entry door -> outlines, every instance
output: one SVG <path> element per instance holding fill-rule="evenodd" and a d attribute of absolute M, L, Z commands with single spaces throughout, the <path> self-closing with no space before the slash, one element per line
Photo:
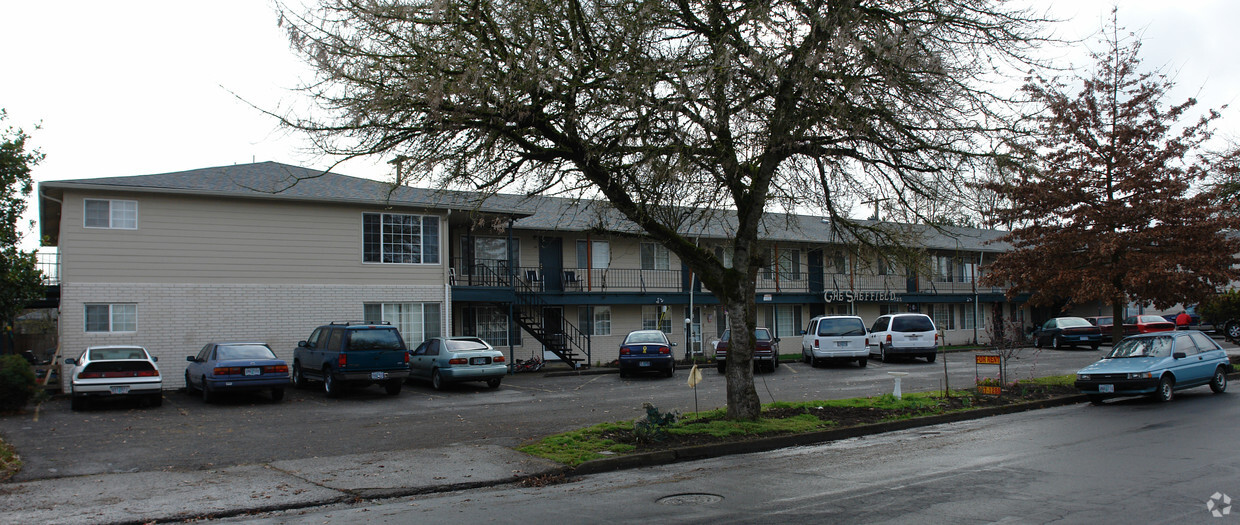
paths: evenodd
<path fill-rule="evenodd" d="M 539 261 L 542 269 L 545 289 L 549 291 L 563 291 L 563 248 L 562 237 L 539 237 Z"/>
<path fill-rule="evenodd" d="M 563 311 L 562 307 L 545 307 L 543 310 L 543 318 L 542 323 L 549 337 L 562 341 L 565 337 L 563 333 Z M 559 358 L 554 353 L 544 347 L 544 360 L 553 360 Z"/>

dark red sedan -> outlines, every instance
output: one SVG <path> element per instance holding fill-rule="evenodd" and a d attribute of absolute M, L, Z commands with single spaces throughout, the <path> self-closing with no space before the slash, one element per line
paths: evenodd
<path fill-rule="evenodd" d="M 1124 327 L 1126 335 L 1140 334 L 1164 331 L 1175 331 L 1175 324 L 1157 315 L 1138 315 L 1129 317 L 1124 320 Z"/>

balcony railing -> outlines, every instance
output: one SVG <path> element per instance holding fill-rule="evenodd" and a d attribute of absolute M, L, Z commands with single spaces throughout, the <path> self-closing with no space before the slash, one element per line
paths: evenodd
<path fill-rule="evenodd" d="M 43 284 L 47 286 L 54 286 L 60 284 L 60 255 L 58 251 L 50 252 L 36 252 L 36 266 L 43 276 Z"/>

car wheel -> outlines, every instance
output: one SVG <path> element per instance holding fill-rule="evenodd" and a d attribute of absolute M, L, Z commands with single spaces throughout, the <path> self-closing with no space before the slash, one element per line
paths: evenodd
<path fill-rule="evenodd" d="M 385 391 L 387 395 L 398 395 L 402 389 L 403 383 L 403 379 L 396 379 L 387 381 L 384 385 Z"/>
<path fill-rule="evenodd" d="M 76 411 L 82 411 L 86 409 L 86 405 L 87 401 L 83 396 L 72 395 L 71 400 L 71 410 Z"/>
<path fill-rule="evenodd" d="M 158 407 L 162 406 L 163 399 L 162 392 L 153 394 L 149 397 L 149 403 L 151 407 Z"/>
<path fill-rule="evenodd" d="M 810 363 L 810 359 L 807 355 L 803 349 L 802 358 L 802 362 L 808 364 Z"/>
<path fill-rule="evenodd" d="M 330 368 L 323 368 L 323 378 L 324 390 L 327 396 L 333 398 L 340 397 L 342 387 L 338 383 L 337 379 L 335 379 L 331 372 Z"/>
<path fill-rule="evenodd" d="M 885 363 L 890 362 L 890 360 L 887 354 L 885 345 L 880 343 L 879 347 L 880 361 Z"/>
<path fill-rule="evenodd" d="M 717 367 L 718 373 L 723 374 L 726 372 L 726 365 L 722 362 L 717 365 Z"/>
<path fill-rule="evenodd" d="M 665 376 L 670 378 L 674 376 L 676 370 L 676 366 L 674 360 L 673 362 L 669 368 L 665 372 Z"/>
<path fill-rule="evenodd" d="M 1035 336 L 1034 339 L 1034 344 L 1035 348 L 1040 349 L 1044 346 L 1043 345 L 1041 337 Z"/>
<path fill-rule="evenodd" d="M 863 358 L 858 359 L 858 366 L 862 368 L 863 368 L 867 367 L 867 363 L 868 359 L 863 357 Z"/>
<path fill-rule="evenodd" d="M 436 390 L 444 390 L 445 385 L 438 369 L 433 369 L 431 377 L 431 381 L 432 387 Z"/>
<path fill-rule="evenodd" d="M 1094 405 L 1103 405 L 1105 398 L 1105 396 L 1096 394 L 1088 394 L 1087 397 L 1090 403 Z"/>
<path fill-rule="evenodd" d="M 932 353 L 925 356 L 927 362 L 930 363 L 934 363 L 936 359 L 937 355 L 936 353 Z"/>
<path fill-rule="evenodd" d="M 1062 350 L 1063 346 L 1062 342 L 1059 336 L 1054 336 L 1052 339 L 1052 344 L 1053 348 L 1057 350 Z"/>
<path fill-rule="evenodd" d="M 1223 367 L 1217 367 L 1210 384 L 1211 390 L 1215 393 L 1222 393 L 1226 391 L 1227 385 L 1227 377 Z"/>
<path fill-rule="evenodd" d="M 195 390 L 190 379 L 190 375 L 187 370 L 185 373 L 185 383 L 186 393 L 191 394 L 195 393 Z"/>
<path fill-rule="evenodd" d="M 1090 345 L 1090 349 L 1095 351 L 1099 349 L 1100 345 L 1100 343 L 1095 343 Z"/>
<path fill-rule="evenodd" d="M 271 399 L 274 401 L 281 401 L 284 397 L 285 392 L 284 388 L 273 388 L 270 393 Z"/>
<path fill-rule="evenodd" d="M 487 380 L 486 384 L 489 388 L 494 389 L 499 387 L 501 383 L 502 378 L 494 378 Z"/>
<path fill-rule="evenodd" d="M 293 368 L 292 379 L 295 388 L 304 389 L 308 387 L 308 382 L 305 377 L 299 362 L 294 362 Z"/>
<path fill-rule="evenodd" d="M 211 391 L 209 386 L 204 377 L 203 376 L 201 386 L 201 392 L 202 400 L 206 403 L 211 404 L 215 399 L 215 395 Z"/>
<path fill-rule="evenodd" d="M 619 371 L 619 377 L 622 379 L 626 378 L 628 375 L 626 371 L 622 368 L 620 368 Z"/>
<path fill-rule="evenodd" d="M 1174 396 L 1174 380 L 1168 375 L 1163 375 L 1160 379 L 1154 395 L 1156 399 L 1162 402 L 1168 402 L 1172 400 Z"/>
<path fill-rule="evenodd" d="M 1235 340 L 1240 339 L 1240 322 L 1233 320 L 1227 322 L 1224 327 L 1224 334 L 1227 339 L 1235 341 Z"/>

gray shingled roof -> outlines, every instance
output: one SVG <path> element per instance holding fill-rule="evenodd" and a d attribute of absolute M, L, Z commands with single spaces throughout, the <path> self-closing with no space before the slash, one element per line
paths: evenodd
<path fill-rule="evenodd" d="M 605 202 L 542 196 L 492 195 L 479 202 L 480 194 L 392 185 L 388 183 L 272 162 L 263 162 L 159 174 L 41 182 L 40 193 L 59 198 L 64 189 L 124 190 L 148 192 L 327 202 L 371 203 L 432 209 L 468 210 L 514 216 L 516 229 L 543 231 L 609 231 L 639 234 L 638 228 Z M 930 249 L 974 251 L 1003 251 L 1009 248 L 1005 243 L 986 244 L 1007 232 L 954 227 L 941 230 L 919 225 L 887 224 L 881 226 L 898 228 L 907 233 L 911 241 Z M 832 237 L 830 225 L 815 215 L 768 215 L 762 237 L 773 241 L 823 243 L 844 242 L 842 238 Z M 687 232 L 709 239 L 730 239 L 735 221 L 731 212 L 723 211 L 703 226 L 696 225 L 686 228 Z M 47 230 L 55 220 L 48 211 L 57 207 L 52 202 L 40 204 L 45 236 L 54 233 Z M 872 226 L 877 223 L 861 221 Z"/>

